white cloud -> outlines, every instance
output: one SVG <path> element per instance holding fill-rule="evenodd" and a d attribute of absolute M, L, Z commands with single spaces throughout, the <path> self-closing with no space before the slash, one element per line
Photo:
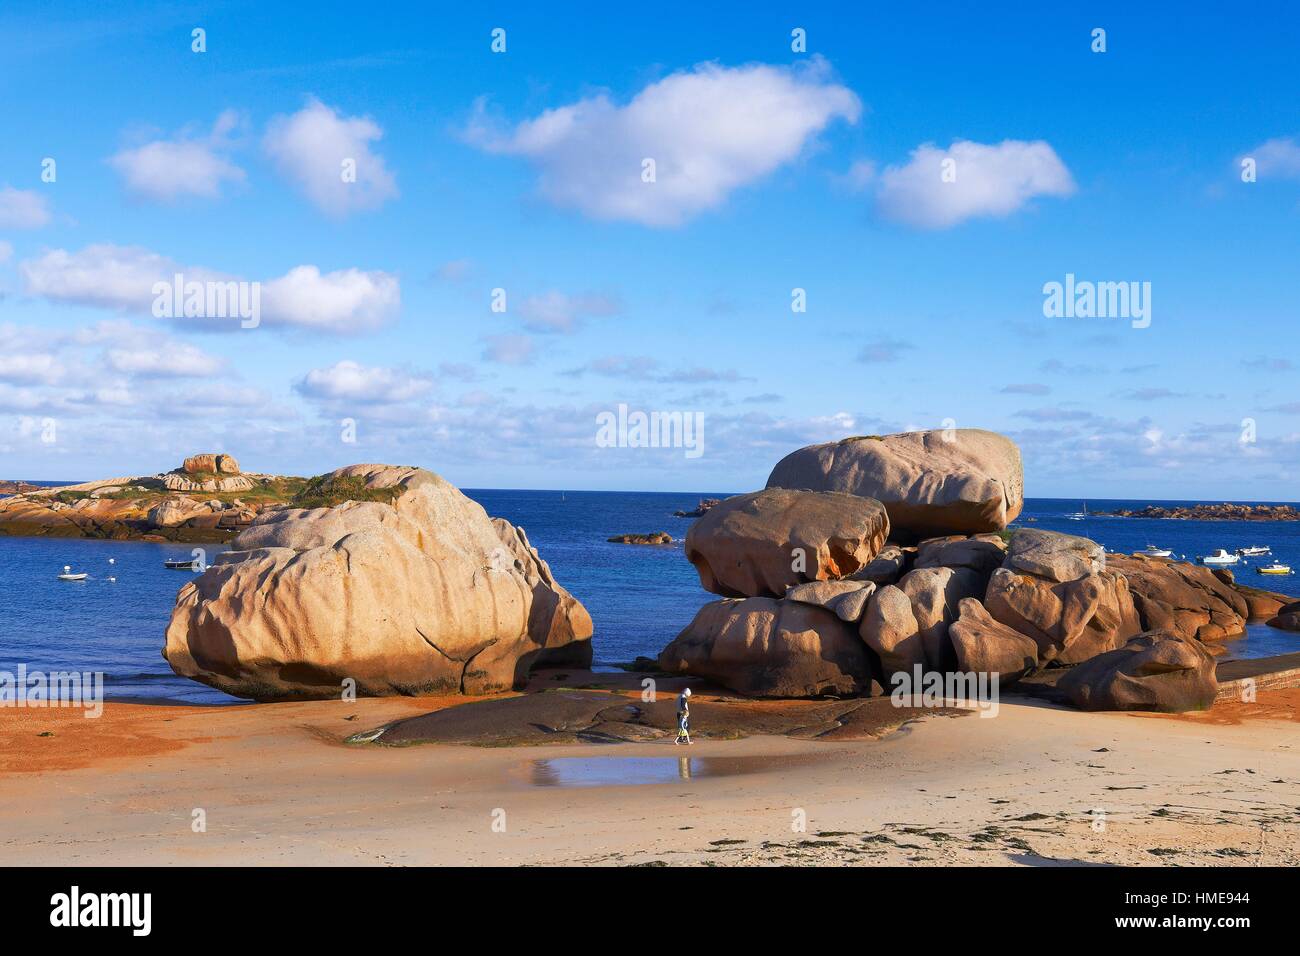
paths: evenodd
<path fill-rule="evenodd" d="M 239 116 L 233 111 L 225 111 L 217 120 L 210 134 L 203 138 L 191 138 L 183 135 L 171 140 L 159 140 L 121 151 L 107 161 L 122 177 L 128 189 L 135 194 L 154 201 L 171 202 L 185 196 L 212 198 L 219 196 L 223 182 L 242 182 L 245 178 L 244 171 L 232 163 L 225 154 L 230 147 L 229 134 L 240 124 Z"/>
<path fill-rule="evenodd" d="M 46 198 L 33 191 L 18 190 L 7 185 L 0 189 L 0 228 L 32 229 L 41 227 L 49 223 L 51 217 Z"/>
<path fill-rule="evenodd" d="M 263 308 L 266 321 L 276 324 L 323 329 L 339 332 L 352 332 L 375 328 L 385 323 L 400 307 L 400 283 L 395 275 L 379 271 L 364 271 L 353 268 L 324 274 L 315 266 L 297 266 L 283 277 L 263 283 Z"/>
<path fill-rule="evenodd" d="M 943 229 L 975 217 L 1003 217 L 1017 211 L 1036 196 L 1069 196 L 1076 190 L 1071 174 L 1049 144 L 1043 141 L 1030 142 L 1010 140 L 994 145 L 958 140 L 946 151 L 927 143 L 914 150 L 907 165 L 887 167 L 880 175 L 877 196 L 878 207 L 886 217 L 916 228 Z M 946 182 L 945 168 L 955 173 L 955 179 Z"/>
<path fill-rule="evenodd" d="M 1249 157 L 1255 159 L 1258 179 L 1300 179 L 1300 144 L 1292 137 L 1279 137 L 1265 141 L 1239 159 Z"/>
<path fill-rule="evenodd" d="M 20 385 L 51 385 L 62 379 L 65 371 L 62 365 L 54 355 L 46 353 L 15 353 L 7 352 L 0 354 L 0 381 Z"/>
<path fill-rule="evenodd" d="M 527 327 L 535 331 L 572 333 L 580 321 L 588 317 L 607 317 L 617 314 L 620 306 L 613 298 L 600 295 L 585 295 L 571 296 L 555 290 L 526 298 L 520 307 L 520 313 Z"/>
<path fill-rule="evenodd" d="M 223 371 L 226 366 L 225 360 L 186 343 L 166 342 L 157 347 L 117 348 L 109 349 L 105 357 L 109 366 L 117 372 L 134 376 L 163 377 L 186 377 L 203 378 L 213 376 Z"/>
<path fill-rule="evenodd" d="M 26 292 L 54 301 L 116 309 L 149 312 L 153 299 L 152 287 L 157 281 L 169 280 L 179 268 L 173 261 L 140 247 L 96 244 L 74 253 L 61 249 L 50 250 L 38 257 L 23 261 L 18 268 L 24 280 Z M 188 270 L 194 280 L 203 281 L 218 276 L 201 270 Z"/>
<path fill-rule="evenodd" d="M 366 366 L 350 360 L 343 360 L 330 367 L 311 370 L 294 388 L 307 398 L 329 401 L 346 401 L 377 404 L 395 403 L 409 400 L 427 392 L 435 385 L 432 379 L 420 373 L 398 368 Z"/>
<path fill-rule="evenodd" d="M 495 335 L 486 337 L 487 347 L 482 354 L 482 359 L 502 364 L 516 366 L 532 363 L 536 347 L 532 338 L 526 335 Z"/>
<path fill-rule="evenodd" d="M 526 157 L 538 167 L 541 194 L 557 205 L 571 207 L 599 220 L 625 220 L 658 227 L 676 226 L 705 211 L 720 206 L 735 189 L 755 182 L 797 157 L 808 142 L 838 117 L 855 123 L 862 107 L 854 92 L 830 81 L 824 61 L 816 60 L 800 69 L 755 64 L 731 69 L 708 63 L 671 75 L 642 89 L 626 106 L 618 106 L 604 93 L 541 114 L 504 134 L 490 129 L 480 110 L 466 135 L 471 141 L 489 151 Z M 655 160 L 655 182 L 643 182 L 643 159 Z"/>
<path fill-rule="evenodd" d="M 398 194 L 395 179 L 387 168 L 383 157 L 371 151 L 370 143 L 383 137 L 383 130 L 369 117 L 344 117 L 315 98 L 311 98 L 303 109 L 293 115 L 275 117 L 269 125 L 262 145 L 283 175 L 294 182 L 317 207 L 330 216 L 342 217 L 352 212 L 376 208 Z M 355 181 L 344 181 L 344 163 L 355 163 Z"/>
<path fill-rule="evenodd" d="M 154 298 L 153 288 L 156 282 L 172 283 L 174 274 L 182 274 L 187 282 L 227 282 L 244 280 L 203 267 L 181 266 L 166 257 L 142 248 L 104 244 L 89 246 L 75 253 L 56 248 L 18 265 L 28 293 L 56 301 L 151 315 Z M 400 283 L 397 276 L 380 271 L 364 271 L 352 268 L 323 274 L 315 265 L 297 266 L 282 277 L 261 281 L 262 324 L 344 333 L 363 331 L 380 326 L 395 314 L 400 306 Z M 210 322 L 219 320 L 192 319 L 181 321 Z"/>
<path fill-rule="evenodd" d="M 12 244 L 6 241 L 0 240 L 0 264 L 4 264 L 8 262 L 12 256 L 13 250 Z"/>

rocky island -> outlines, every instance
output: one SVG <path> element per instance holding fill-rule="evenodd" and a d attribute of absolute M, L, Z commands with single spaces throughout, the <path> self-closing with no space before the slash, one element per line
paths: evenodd
<path fill-rule="evenodd" d="M 632 533 L 613 536 L 606 540 L 611 543 L 617 543 L 641 545 L 673 545 L 673 538 L 666 531 L 648 533 Z"/>
<path fill-rule="evenodd" d="M 179 468 L 155 475 L 110 478 L 66 486 L 30 488 L 0 500 L 0 536 L 82 537 L 187 542 L 223 542 L 231 539 L 265 510 L 284 506 L 310 493 L 311 481 L 305 478 L 243 472 L 235 458 L 225 454 L 203 454 L 187 457 Z"/>
<path fill-rule="evenodd" d="M 1140 509 L 1118 509 L 1110 512 L 1102 511 L 1093 512 L 1098 515 L 1118 517 L 1197 520 L 1228 520 L 1289 521 L 1300 520 L 1300 510 L 1290 505 L 1246 504 L 1223 503 L 1167 506 L 1148 505 Z"/>

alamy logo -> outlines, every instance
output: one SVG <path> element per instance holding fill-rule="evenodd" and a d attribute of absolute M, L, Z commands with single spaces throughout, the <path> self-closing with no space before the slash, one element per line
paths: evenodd
<path fill-rule="evenodd" d="M 922 665 L 917 663 L 910 674 L 905 671 L 895 672 L 890 679 L 892 684 L 891 703 L 896 707 L 937 708 L 956 705 L 975 708 L 981 718 L 997 716 L 999 709 L 999 693 L 1000 675 L 995 672 L 924 672 Z"/>
<path fill-rule="evenodd" d="M 619 404 L 617 413 L 606 411 L 595 416 L 598 427 L 596 445 L 602 448 L 683 448 L 687 459 L 700 458 L 704 451 L 704 414 L 700 412 L 629 411 L 627 404 Z"/>
<path fill-rule="evenodd" d="M 151 931 L 151 893 L 82 893 L 75 884 L 68 893 L 56 893 L 51 898 L 50 925 L 56 927 L 131 927 L 134 936 L 148 936 Z"/>
<path fill-rule="evenodd" d="M 1044 296 L 1043 315 L 1049 318 L 1129 318 L 1133 328 L 1148 328 L 1151 323 L 1151 282 L 1094 282 L 1086 280 L 1077 281 L 1074 274 L 1068 273 L 1064 283 L 1054 281 L 1044 284 L 1042 291 Z"/>
<path fill-rule="evenodd" d="M 189 318 L 240 319 L 241 328 L 258 328 L 261 317 L 261 283 L 256 281 L 186 281 L 184 273 L 176 273 L 171 282 L 159 281 L 152 286 L 153 301 L 152 314 L 157 318 Z"/>
<path fill-rule="evenodd" d="M 25 663 L 18 665 L 16 673 L 0 669 L 0 707 L 17 708 L 84 708 L 86 718 L 97 718 L 103 714 L 103 672 L 49 671 L 29 670 Z"/>

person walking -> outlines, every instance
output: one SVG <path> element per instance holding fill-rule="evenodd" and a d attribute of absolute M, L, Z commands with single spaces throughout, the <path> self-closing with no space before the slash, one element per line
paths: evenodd
<path fill-rule="evenodd" d="M 677 703 L 678 735 L 674 742 L 676 746 L 684 740 L 687 745 L 692 745 L 689 733 L 689 699 L 692 691 L 687 686 L 678 698 Z"/>

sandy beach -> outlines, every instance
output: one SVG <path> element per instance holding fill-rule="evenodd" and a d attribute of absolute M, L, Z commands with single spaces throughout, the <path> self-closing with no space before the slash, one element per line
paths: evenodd
<path fill-rule="evenodd" d="M 997 717 L 930 716 L 873 740 L 804 740 L 770 736 L 699 741 L 688 750 L 666 739 L 630 744 L 491 747 L 426 744 L 391 748 L 343 743 L 351 733 L 464 702 L 465 698 L 388 698 L 205 708 L 109 703 L 100 719 L 86 719 L 76 710 L 0 710 L 0 815 L 6 822 L 2 845 L 9 863 L 41 865 L 165 864 L 528 865 L 567 864 L 771 865 L 776 864 L 1051 865 L 1063 863 L 1158 865 L 1297 865 L 1300 859 L 1300 689 L 1263 692 L 1256 704 L 1220 703 L 1211 712 L 1180 716 L 1080 713 L 1026 698 L 1005 697 Z M 563 786 L 570 758 L 637 761 L 619 766 L 663 782 L 634 785 Z M 207 829 L 195 832 L 196 810 L 201 810 Z"/>

